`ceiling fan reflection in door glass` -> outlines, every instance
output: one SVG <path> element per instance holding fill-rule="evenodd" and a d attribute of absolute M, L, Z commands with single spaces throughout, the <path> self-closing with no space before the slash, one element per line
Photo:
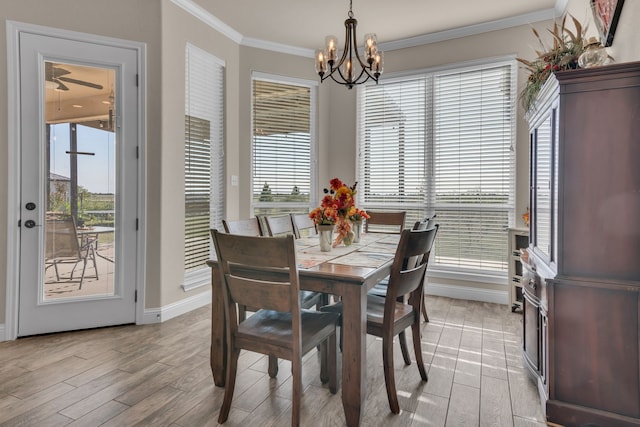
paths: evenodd
<path fill-rule="evenodd" d="M 58 85 L 55 89 L 68 92 L 69 88 L 65 83 L 69 83 L 83 86 L 99 90 L 103 89 L 102 85 L 79 79 L 70 77 L 68 75 L 72 74 L 72 71 L 61 67 L 62 64 L 57 64 L 47 61 L 45 64 L 45 81 Z M 71 68 L 69 63 L 67 66 Z M 82 68 L 89 68 L 87 67 L 79 67 Z"/>

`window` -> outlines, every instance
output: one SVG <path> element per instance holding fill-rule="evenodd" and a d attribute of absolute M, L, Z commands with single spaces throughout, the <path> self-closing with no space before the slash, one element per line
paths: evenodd
<path fill-rule="evenodd" d="M 427 72 L 374 85 L 364 86 L 359 92 L 358 173 L 360 205 L 368 209 L 408 210 L 409 223 L 435 213 L 441 225 L 436 243 L 433 269 L 485 276 L 503 276 L 507 268 L 507 227 L 514 217 L 515 166 L 512 147 L 515 140 L 515 63 L 505 62 Z"/>
<path fill-rule="evenodd" d="M 205 262 L 211 258 L 212 246 L 210 236 L 210 228 L 221 228 L 221 221 L 224 214 L 224 154 L 223 150 L 224 120 L 223 110 L 224 106 L 224 64 L 212 55 L 188 43 L 186 50 L 185 132 L 185 290 L 208 283 L 210 272 Z"/>
<path fill-rule="evenodd" d="M 253 210 L 255 215 L 272 215 L 291 212 L 308 212 L 311 205 L 311 196 L 314 192 L 315 173 L 313 168 L 315 155 L 315 91 L 317 83 L 309 82 L 275 80 L 263 75 L 254 76 L 253 83 L 252 183 L 253 191 Z"/>

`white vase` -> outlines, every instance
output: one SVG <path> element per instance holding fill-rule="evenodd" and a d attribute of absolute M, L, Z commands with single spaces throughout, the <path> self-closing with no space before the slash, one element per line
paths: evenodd
<path fill-rule="evenodd" d="M 333 239 L 333 235 L 334 225 L 318 225 L 317 227 L 320 244 L 320 248 L 322 252 L 327 252 L 331 251 L 332 247 Z"/>
<path fill-rule="evenodd" d="M 352 230 L 354 234 L 353 241 L 353 243 L 359 243 L 362 230 L 362 221 L 354 221 L 353 223 Z"/>

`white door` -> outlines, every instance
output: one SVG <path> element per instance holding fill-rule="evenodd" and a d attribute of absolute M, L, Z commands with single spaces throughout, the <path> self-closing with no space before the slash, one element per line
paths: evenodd
<path fill-rule="evenodd" d="M 137 162 L 138 128 L 137 51 L 130 49 L 21 32 L 19 37 L 20 57 L 21 180 L 18 336 L 130 323 L 135 321 L 138 167 Z"/>

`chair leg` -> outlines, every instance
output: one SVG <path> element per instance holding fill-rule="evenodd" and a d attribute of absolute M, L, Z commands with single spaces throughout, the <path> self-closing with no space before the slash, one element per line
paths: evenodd
<path fill-rule="evenodd" d="M 428 381 L 427 373 L 426 372 L 422 355 L 421 342 L 421 332 L 420 330 L 419 317 L 418 320 L 411 326 L 414 349 L 416 360 L 420 374 L 423 381 Z"/>
<path fill-rule="evenodd" d="M 94 247 L 92 245 L 91 248 L 92 258 L 95 274 L 96 281 L 97 280 L 99 280 L 97 267 L 96 258 L 96 252 Z"/>
<path fill-rule="evenodd" d="M 275 378 L 277 375 L 279 367 L 278 366 L 278 358 L 272 355 L 268 355 L 268 373 L 271 378 Z"/>
<path fill-rule="evenodd" d="M 337 393 L 337 359 L 336 336 L 334 333 L 321 344 L 321 368 L 320 377 L 323 384 L 329 383 L 329 388 L 332 394 Z"/>
<path fill-rule="evenodd" d="M 406 335 L 404 331 L 403 331 L 399 333 L 399 342 L 401 350 L 405 365 L 410 365 L 411 361 L 408 350 L 406 338 Z"/>
<path fill-rule="evenodd" d="M 320 348 L 320 377 L 322 384 L 326 384 L 329 380 L 328 369 L 328 339 L 321 343 Z"/>
<path fill-rule="evenodd" d="M 54 267 L 56 275 L 56 279 L 59 283 L 60 279 L 58 268 L 58 263 L 54 261 Z"/>
<path fill-rule="evenodd" d="M 400 412 L 396 389 L 393 362 L 393 338 L 385 336 L 382 344 L 384 375 L 386 388 L 390 409 L 392 413 L 397 414 Z"/>
<path fill-rule="evenodd" d="M 227 362 L 227 367 L 224 398 L 222 406 L 219 413 L 218 422 L 221 424 L 227 420 L 229 414 L 234 392 L 237 370 L 237 364 L 240 351 L 238 350 L 231 350 Z"/>
<path fill-rule="evenodd" d="M 83 289 L 82 288 L 82 286 L 85 275 L 87 263 L 87 259 L 86 256 L 83 260 L 83 266 L 80 281 L 79 286 L 79 290 Z"/>
<path fill-rule="evenodd" d="M 337 363 L 337 357 L 336 334 L 332 334 L 329 338 L 327 342 L 327 358 L 329 382 L 329 389 L 332 394 L 336 394 L 338 386 Z"/>
<path fill-rule="evenodd" d="M 291 425 L 296 427 L 300 426 L 300 413 L 301 401 L 302 387 L 301 383 L 302 381 L 301 366 L 302 364 L 301 357 L 296 358 L 294 357 L 292 361 L 292 385 L 293 383 L 292 392 L 292 423 Z"/>
<path fill-rule="evenodd" d="M 73 276 L 76 268 L 79 261 L 76 261 L 70 273 L 69 280 L 73 280 Z"/>
<path fill-rule="evenodd" d="M 423 299 L 422 304 L 422 309 L 421 309 L 423 317 L 424 317 L 424 321 L 427 323 L 429 322 L 429 318 L 427 312 L 426 305 Z"/>

